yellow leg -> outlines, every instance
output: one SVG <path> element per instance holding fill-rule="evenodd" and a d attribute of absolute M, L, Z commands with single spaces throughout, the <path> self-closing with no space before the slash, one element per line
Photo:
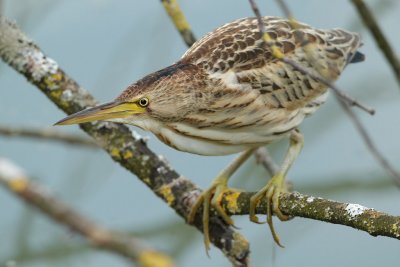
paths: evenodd
<path fill-rule="evenodd" d="M 203 223 L 204 243 L 207 251 L 209 250 L 210 244 L 209 228 L 210 206 L 213 207 L 226 223 L 233 226 L 233 221 L 226 213 L 222 207 L 220 202 L 224 191 L 228 189 L 227 183 L 229 179 L 233 174 L 253 153 L 256 149 L 249 149 L 241 154 L 224 169 L 213 181 L 211 186 L 199 196 L 192 208 L 188 216 L 188 222 L 193 223 L 196 214 L 199 208 L 203 205 L 203 213 L 202 217 Z"/>
<path fill-rule="evenodd" d="M 290 142 L 288 151 L 280 168 L 279 172 L 274 175 L 268 182 L 265 187 L 264 187 L 253 196 L 250 201 L 250 221 L 257 223 L 261 223 L 256 215 L 256 206 L 264 196 L 267 200 L 267 222 L 269 226 L 274 240 L 279 246 L 283 247 L 280 243 L 279 237 L 276 233 L 274 227 L 272 219 L 272 211 L 279 219 L 283 221 L 288 219 L 288 216 L 282 213 L 279 208 L 279 196 L 281 192 L 285 192 L 286 188 L 285 179 L 288 171 L 295 160 L 299 154 L 303 146 L 304 141 L 301 133 L 297 129 L 292 132 L 290 138 Z"/>

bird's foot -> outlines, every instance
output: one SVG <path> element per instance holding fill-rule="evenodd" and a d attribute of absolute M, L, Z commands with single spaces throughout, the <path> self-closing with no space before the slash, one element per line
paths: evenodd
<path fill-rule="evenodd" d="M 281 221 L 285 221 L 289 219 L 288 215 L 283 214 L 279 208 L 279 196 L 281 192 L 286 192 L 285 177 L 281 174 L 277 174 L 270 179 L 266 185 L 251 198 L 250 203 L 250 209 L 249 213 L 251 221 L 260 224 L 266 222 L 261 222 L 256 215 L 256 208 L 261 199 L 265 197 L 267 201 L 267 218 L 266 223 L 268 223 L 272 235 L 275 242 L 282 248 L 279 237 L 275 231 L 272 219 L 273 212 Z"/>
<path fill-rule="evenodd" d="M 223 177 L 217 177 L 212 184 L 206 191 L 202 192 L 192 207 L 190 212 L 188 216 L 188 223 L 192 224 L 194 222 L 197 211 L 202 205 L 203 209 L 202 221 L 203 225 L 204 243 L 207 252 L 209 250 L 210 246 L 209 221 L 210 215 L 210 207 L 214 208 L 220 217 L 229 225 L 233 225 L 233 220 L 229 216 L 224 210 L 221 204 L 222 197 L 225 191 L 229 190 L 227 186 L 227 178 Z"/>

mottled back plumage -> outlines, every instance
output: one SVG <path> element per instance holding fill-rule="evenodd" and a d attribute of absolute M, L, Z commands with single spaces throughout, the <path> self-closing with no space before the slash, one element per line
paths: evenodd
<path fill-rule="evenodd" d="M 243 18 L 227 24 L 208 34 L 192 46 L 176 64 L 149 75 L 126 89 L 116 100 L 124 101 L 143 96 L 148 96 L 150 100 L 147 112 L 140 120 L 135 119 L 131 123 L 151 131 L 167 144 L 179 150 L 208 155 L 216 155 L 233 153 L 272 142 L 286 136 L 301 123 L 304 117 L 314 112 L 327 98 L 327 87 L 272 56 L 271 47 L 262 41 L 256 18 Z M 348 63 L 360 61 L 363 57 L 357 50 L 361 44 L 359 35 L 339 29 L 327 30 L 320 30 L 301 23 L 294 30 L 286 19 L 275 17 L 263 17 L 266 30 L 285 56 L 303 65 L 308 71 L 320 74 L 331 81 L 335 81 Z"/>
<path fill-rule="evenodd" d="M 257 207 L 262 199 L 266 198 L 267 220 L 274 240 L 281 247 L 280 241 L 272 223 L 272 211 L 280 220 L 289 220 L 288 216 L 279 209 L 279 197 L 281 193 L 287 191 L 285 177 L 303 147 L 303 137 L 298 128 L 303 119 L 314 112 L 326 99 L 328 92 L 326 86 L 311 78 L 320 75 L 332 82 L 337 79 L 347 64 L 362 61 L 365 57 L 357 51 L 361 43 L 357 34 L 338 29 L 328 30 L 321 30 L 299 23 L 294 29 L 287 20 L 275 17 L 263 17 L 264 23 L 271 40 L 267 43 L 263 42 L 256 18 L 247 18 L 234 21 L 215 30 L 194 44 L 177 63 L 147 76 L 131 85 L 114 101 L 75 113 L 56 123 L 62 125 L 91 122 L 99 120 L 120 122 L 135 125 L 153 133 L 166 144 L 178 150 L 204 155 L 222 155 L 244 151 L 216 177 L 209 188 L 201 193 L 193 204 L 187 217 L 187 221 L 190 225 L 196 220 L 198 211 L 202 207 L 202 228 L 204 232 L 204 243 L 208 250 L 210 242 L 209 227 L 210 208 L 212 207 L 227 225 L 233 225 L 233 221 L 225 211 L 221 201 L 224 194 L 228 189 L 231 194 L 237 190 L 227 188 L 228 180 L 233 174 L 255 151 L 259 147 L 286 137 L 290 140 L 288 150 L 278 170 L 265 186 L 249 199 L 249 212 L 250 220 L 257 223 L 262 223 L 256 215 Z M 302 66 L 303 70 L 299 71 L 273 56 L 271 51 L 277 48 L 290 60 Z"/>

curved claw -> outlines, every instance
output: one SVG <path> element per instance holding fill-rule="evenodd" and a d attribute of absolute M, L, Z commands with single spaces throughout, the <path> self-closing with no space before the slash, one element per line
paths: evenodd
<path fill-rule="evenodd" d="M 250 202 L 249 214 L 250 218 L 251 221 L 258 224 L 263 224 L 267 222 L 265 221 L 260 221 L 256 214 L 256 209 L 257 205 L 265 195 L 265 191 L 264 193 L 263 190 L 258 191 L 255 195 L 251 197 Z"/>
<path fill-rule="evenodd" d="M 210 247 L 209 222 L 210 214 L 210 208 L 213 207 L 217 212 L 219 216 L 223 219 L 225 223 L 229 225 L 233 225 L 233 221 L 225 211 L 221 205 L 221 202 L 224 191 L 228 190 L 226 183 L 224 178 L 218 177 L 215 181 L 210 188 L 203 192 L 201 194 L 196 201 L 192 207 L 187 219 L 188 223 L 192 224 L 194 221 L 197 212 L 200 207 L 203 206 L 202 220 L 203 225 L 204 243 L 207 252 Z"/>
<path fill-rule="evenodd" d="M 260 224 L 265 222 L 261 222 L 256 215 L 256 208 L 258 203 L 265 197 L 267 201 L 267 218 L 266 223 L 268 224 L 273 238 L 276 243 L 281 247 L 283 247 L 280 242 L 279 236 L 277 234 L 274 227 L 272 217 L 273 213 L 282 221 L 286 221 L 289 217 L 281 212 L 279 208 L 279 196 L 282 191 L 286 191 L 285 184 L 284 185 L 285 178 L 283 175 L 279 174 L 271 178 L 265 187 L 264 187 L 253 196 L 250 201 L 250 221 Z"/>

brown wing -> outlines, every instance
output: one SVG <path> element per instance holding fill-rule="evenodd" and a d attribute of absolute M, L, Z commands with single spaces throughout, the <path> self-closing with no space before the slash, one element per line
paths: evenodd
<path fill-rule="evenodd" d="M 262 66 L 261 62 L 269 62 L 274 60 L 268 48 L 264 49 L 261 45 L 261 35 L 259 32 L 257 22 L 255 18 L 243 18 L 222 26 L 207 35 L 197 42 L 183 55 L 182 60 L 186 62 L 190 62 L 203 67 L 210 72 L 225 72 L 230 69 L 239 70 Z M 273 17 L 265 17 L 264 20 L 268 28 L 278 29 L 280 27 L 280 34 L 286 34 L 289 28 L 285 21 L 281 20 L 280 26 L 273 22 L 279 22 Z M 268 31 L 273 37 L 277 37 L 275 32 Z M 292 49 L 288 43 L 286 50 Z"/>
<path fill-rule="evenodd" d="M 294 109 L 305 106 L 320 95 L 324 93 L 326 88 L 316 81 L 304 75 L 282 62 L 273 57 L 269 46 L 263 43 L 256 18 L 243 18 L 225 25 L 210 33 L 193 45 L 183 56 L 180 61 L 196 65 L 203 69 L 212 77 L 217 77 L 228 87 L 237 87 L 237 85 L 258 90 L 272 107 Z M 319 70 L 329 79 L 334 80 L 338 77 L 345 66 L 352 58 L 361 43 L 359 35 L 338 29 L 330 30 L 319 30 L 302 23 L 294 30 L 287 20 L 277 17 L 263 17 L 266 30 L 275 42 L 276 46 L 280 47 L 286 56 L 299 63 L 311 71 Z M 236 75 L 236 80 L 232 80 L 232 72 Z"/>
<path fill-rule="evenodd" d="M 205 36 L 191 47 L 182 57 L 182 61 L 202 66 L 210 72 L 224 72 L 230 70 L 238 71 L 261 67 L 276 60 L 272 55 L 269 46 L 262 43 L 261 36 L 256 18 L 243 18 L 224 25 Z M 326 53 L 329 59 L 334 60 L 342 57 L 347 62 L 349 56 L 357 50 L 360 45 L 360 39 L 358 34 L 338 29 L 330 30 L 320 30 L 313 28 L 308 25 L 299 23 L 298 29 L 293 29 L 287 20 L 277 17 L 265 17 L 263 18 L 267 33 L 275 40 L 275 45 L 281 48 L 287 57 L 292 55 L 295 49 L 302 48 L 307 44 L 321 53 Z"/>

